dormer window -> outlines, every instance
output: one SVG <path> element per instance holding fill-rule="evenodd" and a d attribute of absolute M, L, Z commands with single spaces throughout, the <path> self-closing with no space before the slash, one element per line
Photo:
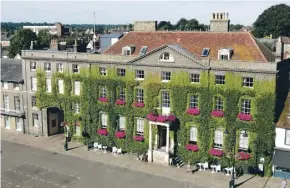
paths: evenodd
<path fill-rule="evenodd" d="M 141 50 L 140 51 L 139 55 L 145 55 L 148 48 L 147 46 L 142 46 Z"/>
<path fill-rule="evenodd" d="M 230 60 L 231 56 L 233 53 L 233 49 L 222 49 L 218 51 L 218 59 L 221 60 Z"/>
<path fill-rule="evenodd" d="M 162 54 L 161 55 L 159 59 L 161 61 L 170 62 L 174 62 L 174 59 L 172 55 L 167 52 L 166 52 Z"/>
<path fill-rule="evenodd" d="M 122 55 L 132 55 L 133 51 L 134 51 L 134 47 L 132 46 L 126 46 L 122 48 Z"/>
<path fill-rule="evenodd" d="M 205 57 L 207 57 L 209 54 L 210 49 L 208 48 L 203 48 L 202 55 L 200 56 Z"/>

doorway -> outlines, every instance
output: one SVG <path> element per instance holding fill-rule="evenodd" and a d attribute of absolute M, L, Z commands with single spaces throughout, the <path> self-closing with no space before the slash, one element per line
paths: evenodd
<path fill-rule="evenodd" d="M 166 127 L 160 126 L 158 126 L 159 141 L 158 145 L 159 143 L 159 147 L 157 148 L 162 149 L 166 149 L 166 143 L 167 131 Z"/>
<path fill-rule="evenodd" d="M 61 126 L 61 122 L 65 121 L 64 120 L 64 118 L 63 111 L 58 108 L 48 108 L 47 111 L 47 121 L 48 133 L 49 137 L 51 135 L 58 134 L 62 132 L 63 132 L 63 130 Z"/>

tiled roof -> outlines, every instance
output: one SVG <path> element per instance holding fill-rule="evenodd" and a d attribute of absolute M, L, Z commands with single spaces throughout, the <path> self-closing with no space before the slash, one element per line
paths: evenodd
<path fill-rule="evenodd" d="M 290 128 L 290 119 L 288 118 L 290 114 L 290 92 L 289 92 L 285 102 L 284 105 L 283 111 L 281 113 L 277 123 L 276 124 L 277 127 L 288 128 Z"/>
<path fill-rule="evenodd" d="M 138 56 L 142 46 L 148 46 L 147 53 L 163 45 L 168 44 L 179 44 L 197 57 L 201 57 L 202 52 L 203 48 L 210 48 L 209 57 L 215 61 L 218 57 L 218 50 L 225 48 L 234 48 L 234 53 L 232 57 L 233 60 L 252 61 L 258 61 L 265 62 L 267 61 L 265 57 L 261 51 L 253 37 L 250 33 L 246 32 L 227 32 L 223 33 L 211 32 L 172 32 L 165 31 L 161 32 L 130 32 L 125 36 L 118 41 L 114 45 L 103 53 L 108 54 L 122 55 L 122 47 L 129 45 L 134 45 L 135 49 L 132 55 Z"/>
<path fill-rule="evenodd" d="M 17 59 L 15 59 L 1 58 L 1 81 L 19 82 L 23 79 L 22 76 L 22 61 Z"/>

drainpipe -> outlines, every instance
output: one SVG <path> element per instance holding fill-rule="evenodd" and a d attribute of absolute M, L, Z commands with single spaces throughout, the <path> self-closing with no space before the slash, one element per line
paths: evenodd
<path fill-rule="evenodd" d="M 20 91 L 21 97 L 21 102 L 22 106 L 21 104 L 21 109 L 20 110 L 25 114 L 26 114 L 24 108 L 24 95 L 23 97 L 24 93 L 23 91 L 24 87 L 24 80 L 23 79 L 18 83 L 21 84 L 21 93 Z M 21 119 L 22 123 L 22 133 L 25 134 L 25 123 L 23 115 L 22 117 L 22 121 Z"/>

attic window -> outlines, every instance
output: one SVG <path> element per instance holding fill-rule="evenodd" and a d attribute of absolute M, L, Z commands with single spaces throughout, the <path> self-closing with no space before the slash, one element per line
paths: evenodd
<path fill-rule="evenodd" d="M 208 48 L 203 48 L 202 55 L 200 56 L 205 57 L 207 57 L 209 54 L 210 49 Z"/>
<path fill-rule="evenodd" d="M 170 62 L 174 62 L 174 59 L 172 55 L 167 52 L 165 52 L 162 54 L 161 55 L 159 59 L 161 61 Z"/>
<path fill-rule="evenodd" d="M 132 55 L 134 48 L 135 47 L 130 46 L 126 46 L 122 48 L 122 55 Z"/>
<path fill-rule="evenodd" d="M 148 48 L 147 46 L 142 46 L 141 50 L 140 51 L 139 55 L 145 55 Z"/>
<path fill-rule="evenodd" d="M 218 59 L 221 60 L 230 60 L 233 53 L 233 49 L 222 49 L 218 51 Z"/>

